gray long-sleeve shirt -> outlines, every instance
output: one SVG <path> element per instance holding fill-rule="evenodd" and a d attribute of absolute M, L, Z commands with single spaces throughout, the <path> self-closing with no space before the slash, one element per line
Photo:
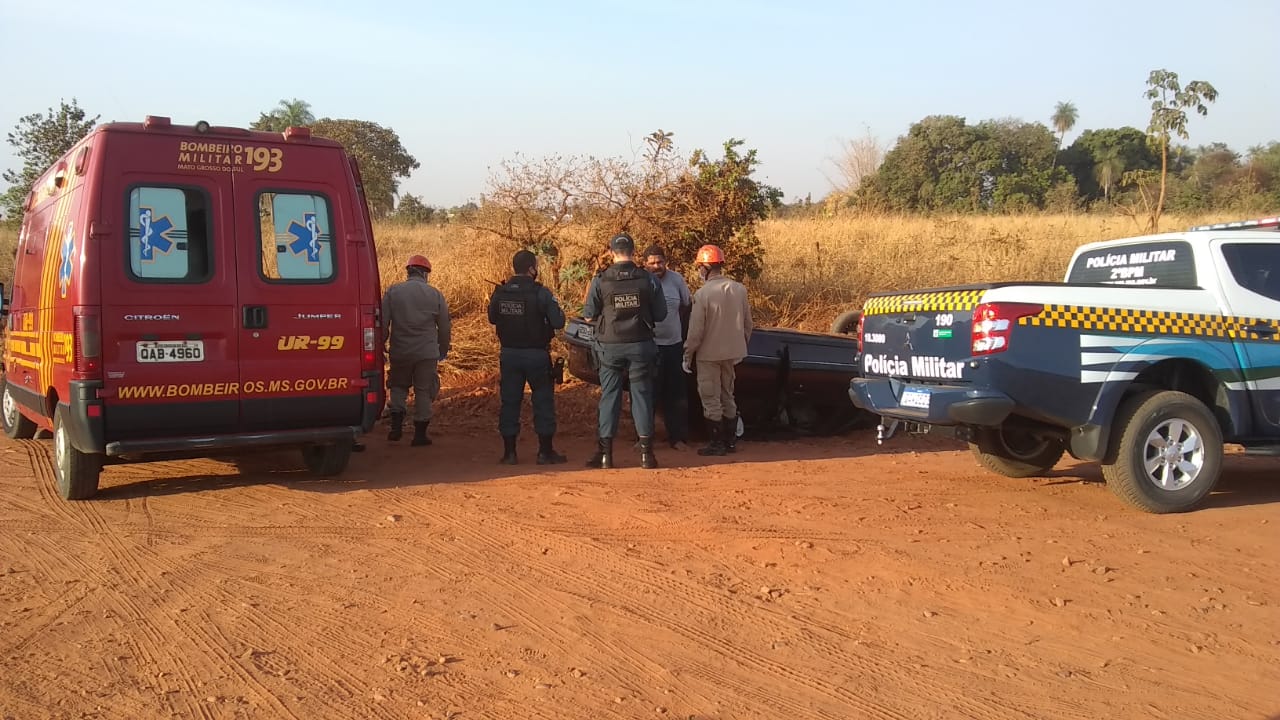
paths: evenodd
<path fill-rule="evenodd" d="M 451 323 L 447 303 L 441 291 L 430 285 L 425 278 L 414 276 L 387 289 L 382 302 L 384 331 L 390 339 L 388 355 L 392 361 L 415 361 L 445 358 L 451 346 Z"/>

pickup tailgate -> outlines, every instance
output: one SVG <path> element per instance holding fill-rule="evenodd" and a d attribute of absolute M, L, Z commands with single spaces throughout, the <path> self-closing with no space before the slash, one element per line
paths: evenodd
<path fill-rule="evenodd" d="M 973 356 L 972 339 L 973 312 L 990 284 L 899 294 L 875 295 L 868 299 L 863 309 L 861 372 L 867 377 L 889 377 L 926 383 L 966 384 L 970 379 L 966 374 L 967 361 Z M 899 399 L 904 407 L 927 407 L 927 393 L 908 393 Z"/>

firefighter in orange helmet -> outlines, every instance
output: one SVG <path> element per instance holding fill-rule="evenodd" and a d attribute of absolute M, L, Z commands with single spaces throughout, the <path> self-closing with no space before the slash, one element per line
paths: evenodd
<path fill-rule="evenodd" d="M 432 265 L 424 255 L 414 254 L 406 262 L 407 279 L 388 288 L 382 300 L 383 333 L 389 338 L 387 383 L 391 424 L 388 440 L 401 440 L 407 408 L 408 389 L 413 386 L 415 395 L 414 436 L 411 444 L 415 446 L 431 445 L 427 430 L 432 415 L 432 404 L 439 392 L 438 362 L 447 358 L 451 340 L 451 323 L 447 303 L 440 290 L 429 284 L 428 279 Z"/>
<path fill-rule="evenodd" d="M 745 358 L 753 323 L 746 289 L 742 284 L 723 275 L 724 253 L 717 245 L 703 245 L 695 256 L 695 267 L 704 284 L 694 295 L 684 353 L 684 370 L 690 373 L 695 362 L 697 388 L 709 429 L 710 443 L 697 452 L 705 456 L 720 456 L 736 451 L 736 435 L 738 415 L 734 394 L 735 366 Z"/>

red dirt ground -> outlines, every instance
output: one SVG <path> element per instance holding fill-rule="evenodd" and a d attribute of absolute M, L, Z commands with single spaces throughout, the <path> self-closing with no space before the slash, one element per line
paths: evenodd
<path fill-rule="evenodd" d="M 0 443 L 0 718 L 793 718 L 914 720 L 920 718 L 1266 718 L 1280 711 L 1280 492 L 1275 461 L 1231 456 L 1219 491 L 1200 512 L 1166 516 L 1140 514 L 1106 492 L 1096 467 L 1065 461 L 1045 480 L 1014 480 L 985 473 L 955 442 L 905 437 L 879 448 L 866 432 L 832 439 L 745 443 L 730 461 L 660 450 L 661 470 L 643 472 L 631 447 L 619 446 L 622 470 L 585 470 L 592 401 L 588 388 L 568 385 L 560 395 L 567 466 L 537 467 L 530 433 L 521 438 L 522 466 L 498 466 L 491 391 L 446 391 L 429 448 L 389 445 L 378 431 L 338 481 L 309 479 L 292 453 L 109 467 L 95 500 L 68 504 L 54 494 L 48 440 Z"/>

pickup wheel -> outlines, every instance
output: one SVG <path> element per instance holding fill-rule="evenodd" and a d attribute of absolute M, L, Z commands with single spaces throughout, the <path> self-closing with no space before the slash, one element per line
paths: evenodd
<path fill-rule="evenodd" d="M 302 452 L 303 458 L 307 468 L 313 475 L 320 477 L 331 477 L 342 473 L 348 465 L 352 454 L 353 446 L 347 443 L 337 443 L 325 445 L 311 445 L 303 447 Z"/>
<path fill-rule="evenodd" d="M 1102 465 L 1103 475 L 1111 491 L 1133 506 L 1151 513 L 1183 512 L 1192 509 L 1211 492 L 1220 475 L 1223 453 L 1221 430 L 1215 418 L 1204 404 L 1190 395 L 1175 391 L 1151 391 L 1131 397 L 1120 406 L 1113 432 L 1113 453 Z"/>
<path fill-rule="evenodd" d="M 851 334 L 855 333 L 862 314 L 859 310 L 851 310 L 840 314 L 833 322 L 831 326 L 831 332 L 834 334 Z"/>
<path fill-rule="evenodd" d="M 58 492 L 61 497 L 67 500 L 83 500 L 91 498 L 97 493 L 102 465 L 102 455 L 81 452 L 72 445 L 62 408 L 55 410 L 53 438 L 55 477 Z"/>
<path fill-rule="evenodd" d="M 29 439 L 34 438 L 38 429 L 35 423 L 22 414 L 12 393 L 9 384 L 6 379 L 3 389 L 2 407 L 0 411 L 0 422 L 6 435 L 12 439 Z"/>
<path fill-rule="evenodd" d="M 1005 477 L 1022 478 L 1039 476 L 1054 466 L 1063 455 L 1065 448 L 1062 440 L 1037 436 L 1017 425 L 1005 424 L 998 428 L 983 428 L 978 431 L 975 440 L 969 446 L 980 465 Z"/>

